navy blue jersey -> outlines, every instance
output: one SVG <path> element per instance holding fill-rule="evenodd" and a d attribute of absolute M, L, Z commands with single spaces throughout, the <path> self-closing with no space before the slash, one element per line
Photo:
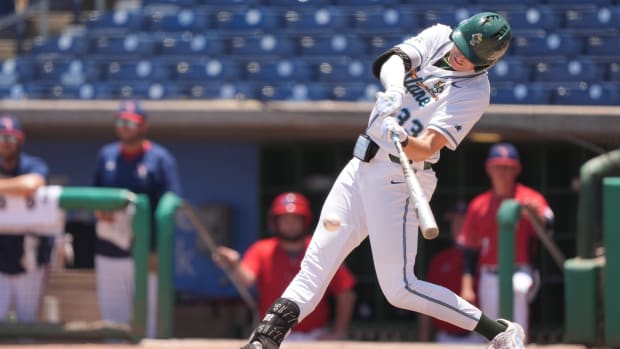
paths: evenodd
<path fill-rule="evenodd" d="M 162 196 L 167 192 L 173 192 L 181 197 L 181 188 L 176 161 L 172 155 L 162 146 L 153 142 L 146 142 L 143 151 L 137 154 L 123 154 L 120 141 L 105 145 L 100 151 L 97 159 L 93 185 L 99 187 L 107 187 L 124 188 L 138 194 L 147 194 L 151 207 L 151 222 L 153 227 L 151 237 L 151 248 L 154 249 L 156 240 L 154 232 L 154 212 Z M 125 257 L 130 255 L 130 251 L 125 251 L 107 240 L 98 238 L 95 250 L 97 254 L 113 257 Z"/>
<path fill-rule="evenodd" d="M 23 267 L 21 261 L 23 255 L 24 235 L 20 234 L 10 235 L 0 234 L 0 272 L 7 274 L 18 274 L 26 271 Z M 13 171 L 5 171 L 0 164 L 0 178 L 9 178 L 27 174 L 38 174 L 47 179 L 49 175 L 49 170 L 47 164 L 41 159 L 21 152 L 18 165 Z M 53 241 L 53 237 L 39 237 L 40 241 L 38 249 L 37 260 L 39 265 L 47 264 L 49 263 Z"/>

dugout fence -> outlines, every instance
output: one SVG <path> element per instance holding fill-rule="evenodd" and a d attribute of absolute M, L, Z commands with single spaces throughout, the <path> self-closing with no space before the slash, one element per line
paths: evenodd
<path fill-rule="evenodd" d="M 135 205 L 135 213 L 132 220 L 133 239 L 132 254 L 135 264 L 135 269 L 133 311 L 132 321 L 129 327 L 99 322 L 95 323 L 74 322 L 62 323 L 49 323 L 45 322 L 27 323 L 8 322 L 0 323 L 0 339 L 9 339 L 30 338 L 52 340 L 91 340 L 120 339 L 132 341 L 138 341 L 144 337 L 146 322 L 146 312 L 147 282 L 151 224 L 150 215 L 150 204 L 148 198 L 144 195 L 138 195 L 125 189 L 81 187 L 61 187 L 58 202 L 58 209 L 65 210 L 77 209 L 100 210 L 118 210 L 130 205 Z"/>

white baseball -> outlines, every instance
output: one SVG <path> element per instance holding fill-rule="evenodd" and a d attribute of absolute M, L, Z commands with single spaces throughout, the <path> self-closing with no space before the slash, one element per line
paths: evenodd
<path fill-rule="evenodd" d="M 339 229 L 341 222 L 339 216 L 333 213 L 327 213 L 323 218 L 323 225 L 327 231 L 334 231 L 338 229 Z"/>

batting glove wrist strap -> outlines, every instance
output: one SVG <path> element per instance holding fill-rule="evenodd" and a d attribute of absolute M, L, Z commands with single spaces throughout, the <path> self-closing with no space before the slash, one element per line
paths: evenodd
<path fill-rule="evenodd" d="M 277 349 L 280 345 L 292 327 L 297 324 L 300 312 L 299 306 L 294 302 L 284 298 L 278 298 L 273 304 L 263 319 L 258 325 L 249 343 L 255 342 L 259 342 L 263 345 L 263 349 Z"/>

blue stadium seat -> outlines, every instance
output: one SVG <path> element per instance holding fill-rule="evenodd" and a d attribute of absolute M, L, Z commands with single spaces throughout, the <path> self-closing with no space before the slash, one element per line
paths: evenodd
<path fill-rule="evenodd" d="M 610 0 L 593 0 L 589 1 L 577 0 L 545 0 L 547 4 L 556 8 L 560 10 L 566 9 L 585 8 L 595 6 L 603 6 L 610 5 L 612 1 Z"/>
<path fill-rule="evenodd" d="M 220 56 L 224 54 L 225 50 L 225 42 L 216 35 L 208 34 L 191 34 L 185 33 L 180 35 L 168 33 L 159 37 L 156 44 L 158 54 L 166 56 L 178 56 L 182 57 L 199 55 L 214 56 Z"/>
<path fill-rule="evenodd" d="M 139 34 L 131 34 L 124 36 L 100 36 L 95 38 L 91 48 L 92 54 L 100 57 L 109 59 L 139 57 L 150 57 L 153 55 L 155 46 L 153 41 L 150 36 Z"/>
<path fill-rule="evenodd" d="M 310 9 L 305 8 L 295 9 L 287 9 L 282 16 L 285 29 L 291 32 L 298 33 L 327 32 L 337 32 L 347 30 L 348 26 L 348 17 L 342 9 L 335 7 L 322 7 L 324 8 Z"/>
<path fill-rule="evenodd" d="M 382 34 L 377 34 L 368 36 L 361 34 L 359 35 L 367 45 L 367 55 L 372 58 L 376 57 L 396 45 L 401 43 L 409 37 L 406 35 Z"/>
<path fill-rule="evenodd" d="M 77 60 L 52 60 L 42 61 L 38 64 L 37 81 L 44 83 L 56 83 L 66 87 L 75 86 L 79 86 L 88 81 L 97 81 L 100 77 L 99 65 L 95 62 L 87 60 Z"/>
<path fill-rule="evenodd" d="M 300 55 L 305 56 L 334 56 L 339 55 L 353 57 L 358 57 L 363 56 L 366 52 L 366 45 L 359 37 L 351 35 L 335 34 L 333 35 L 306 35 L 301 37 L 298 42 Z"/>
<path fill-rule="evenodd" d="M 245 72 L 244 79 L 251 81 L 258 81 L 274 83 L 291 82 L 296 81 L 301 82 L 311 80 L 312 78 L 311 70 L 309 64 L 304 60 L 298 59 L 271 61 L 261 61 L 253 60 L 245 63 Z"/>
<path fill-rule="evenodd" d="M 294 0 L 262 0 L 263 5 L 266 3 L 270 5 L 277 6 L 300 7 L 316 8 L 332 4 L 332 0 L 306 0 L 302 1 Z M 227 0 L 220 0 L 225 1 Z"/>
<path fill-rule="evenodd" d="M 577 56 L 582 53 L 584 44 L 580 37 L 576 37 L 565 33 L 552 33 L 548 34 L 542 33 L 534 35 L 521 35 L 513 36 L 512 45 L 512 54 L 516 56 L 529 57 L 554 56 L 562 56 L 568 58 Z"/>
<path fill-rule="evenodd" d="M 607 79 L 608 81 L 617 82 L 615 83 L 620 82 L 620 63 L 612 62 L 614 63 L 611 63 L 607 64 L 607 70 L 606 68 L 607 74 Z"/>
<path fill-rule="evenodd" d="M 195 0 L 142 0 L 142 6 L 145 7 L 149 6 L 170 5 L 182 7 L 189 7 L 195 5 L 199 0 L 193 1 Z"/>
<path fill-rule="evenodd" d="M 66 35 L 61 35 L 57 37 L 51 37 L 47 39 L 36 39 L 33 44 L 28 54 L 32 56 L 50 57 L 54 56 L 77 57 L 84 55 L 87 52 L 88 48 L 87 42 L 84 37 L 80 36 Z"/>
<path fill-rule="evenodd" d="M 554 100 L 554 104 L 563 105 L 618 105 L 618 98 L 620 97 L 618 88 L 616 85 L 608 83 L 594 84 L 580 84 L 557 87 L 553 96 Z"/>
<path fill-rule="evenodd" d="M 243 6 L 258 5 L 265 4 L 267 0 L 194 0 L 197 5 L 205 5 L 209 7 L 224 7 L 228 8 L 232 6 Z"/>
<path fill-rule="evenodd" d="M 395 5 L 399 3 L 399 0 L 333 0 L 336 5 L 341 6 L 374 6 Z"/>
<path fill-rule="evenodd" d="M 422 27 L 426 27 L 434 25 L 438 23 L 455 27 L 462 20 L 470 17 L 481 10 L 474 6 L 464 6 L 462 7 L 446 6 L 435 9 L 428 10 L 423 13 Z"/>
<path fill-rule="evenodd" d="M 234 56 L 252 56 L 256 57 L 265 56 L 281 56 L 286 57 L 296 54 L 296 49 L 295 44 L 286 36 L 268 34 L 260 36 L 236 36 L 229 39 L 229 53 Z"/>
<path fill-rule="evenodd" d="M 406 8 L 385 8 L 379 11 L 371 8 L 363 8 L 353 12 L 352 17 L 352 28 L 361 33 L 384 33 L 388 34 L 409 33 L 418 33 L 420 25 L 417 14 L 411 10 Z"/>
<path fill-rule="evenodd" d="M 191 99 L 253 99 L 257 98 L 255 86 L 250 83 L 244 82 L 240 82 L 232 83 L 224 81 L 213 81 L 208 83 L 202 82 L 189 82 L 184 85 L 183 90 L 185 97 Z"/>
<path fill-rule="evenodd" d="M 339 101 L 366 101 L 367 97 L 366 92 L 367 84 L 363 83 L 343 83 L 341 84 L 327 84 L 328 88 L 330 92 L 329 99 Z"/>
<path fill-rule="evenodd" d="M 16 84 L 20 79 L 17 63 L 17 60 L 13 58 L 10 58 L 0 62 L 0 87 L 7 87 Z"/>
<path fill-rule="evenodd" d="M 534 80 L 544 82 L 567 82 L 571 81 L 576 82 L 600 82 L 603 78 L 603 69 L 596 63 L 587 59 L 579 59 L 577 60 L 561 61 L 553 60 L 545 62 L 541 62 L 535 65 L 533 76 Z"/>
<path fill-rule="evenodd" d="M 241 75 L 241 69 L 237 63 L 229 59 L 207 59 L 205 60 L 183 60 L 175 62 L 173 69 L 176 73 L 176 79 L 182 81 L 188 82 L 209 81 L 234 81 L 239 79 Z"/>
<path fill-rule="evenodd" d="M 169 81 L 165 82 L 155 82 L 149 85 L 147 91 L 147 99 L 153 100 L 174 99 L 178 99 L 186 97 L 182 88 L 179 84 L 173 83 Z"/>
<path fill-rule="evenodd" d="M 615 33 L 619 26 L 620 20 L 620 7 L 616 6 L 614 7 L 608 7 L 581 9 L 570 9 L 563 12 L 565 28 L 576 33 L 582 33 L 589 32 L 594 34 L 597 33 L 607 33 L 611 34 Z"/>
<path fill-rule="evenodd" d="M 375 79 L 372 73 L 372 61 L 368 60 L 346 59 L 342 60 L 323 60 L 315 65 L 317 80 L 323 82 L 343 83 L 364 82 L 374 81 Z"/>
<path fill-rule="evenodd" d="M 11 85 L 0 85 L 0 99 L 13 100 L 17 100 L 24 99 L 28 97 L 26 92 L 22 84 L 13 84 Z"/>
<path fill-rule="evenodd" d="M 133 61 L 110 61 L 106 64 L 105 73 L 105 80 L 110 81 L 122 82 L 141 81 L 166 81 L 170 76 L 170 72 L 165 62 L 160 60 L 148 60 Z"/>
<path fill-rule="evenodd" d="M 92 12 L 86 20 L 86 28 L 90 34 L 105 34 L 109 35 L 116 34 L 124 34 L 139 31 L 144 28 L 144 17 L 142 13 L 138 11 L 134 11 L 118 10 L 119 11 L 99 12 Z"/>
<path fill-rule="evenodd" d="M 535 7 L 514 9 L 501 12 L 509 22 L 513 31 L 541 30 L 554 31 L 560 28 L 561 20 L 558 13 L 546 6 L 537 6 Z"/>
<path fill-rule="evenodd" d="M 496 104 L 550 104 L 551 100 L 551 93 L 550 88 L 541 84 L 528 82 L 530 83 L 506 84 L 494 84 L 491 88 L 491 103 Z"/>
<path fill-rule="evenodd" d="M 229 9 L 217 11 L 214 15 L 214 25 L 217 30 L 228 32 L 243 32 L 245 33 L 255 31 L 271 31 L 279 27 L 279 15 L 274 8 L 260 7 L 247 9 Z"/>
<path fill-rule="evenodd" d="M 148 27 L 151 31 L 172 32 L 181 32 L 185 31 L 194 32 L 200 32 L 208 27 L 208 16 L 204 13 L 198 13 L 191 9 L 183 9 L 176 13 L 169 13 L 155 12 L 148 17 Z"/>
<path fill-rule="evenodd" d="M 588 37 L 586 45 L 586 52 L 588 55 L 600 57 L 609 57 L 610 59 L 617 60 L 617 58 L 620 54 L 620 38 L 616 35 L 612 35 L 606 36 L 599 35 Z"/>
<path fill-rule="evenodd" d="M 234 83 L 226 83 L 220 86 L 220 98 L 227 99 L 257 99 L 257 92 L 254 87 L 250 84 L 246 82 L 239 81 Z"/>
<path fill-rule="evenodd" d="M 489 79 L 493 82 L 520 82 L 529 81 L 530 77 L 530 69 L 528 64 L 524 63 L 521 60 L 508 56 L 502 59 L 489 70 Z"/>

